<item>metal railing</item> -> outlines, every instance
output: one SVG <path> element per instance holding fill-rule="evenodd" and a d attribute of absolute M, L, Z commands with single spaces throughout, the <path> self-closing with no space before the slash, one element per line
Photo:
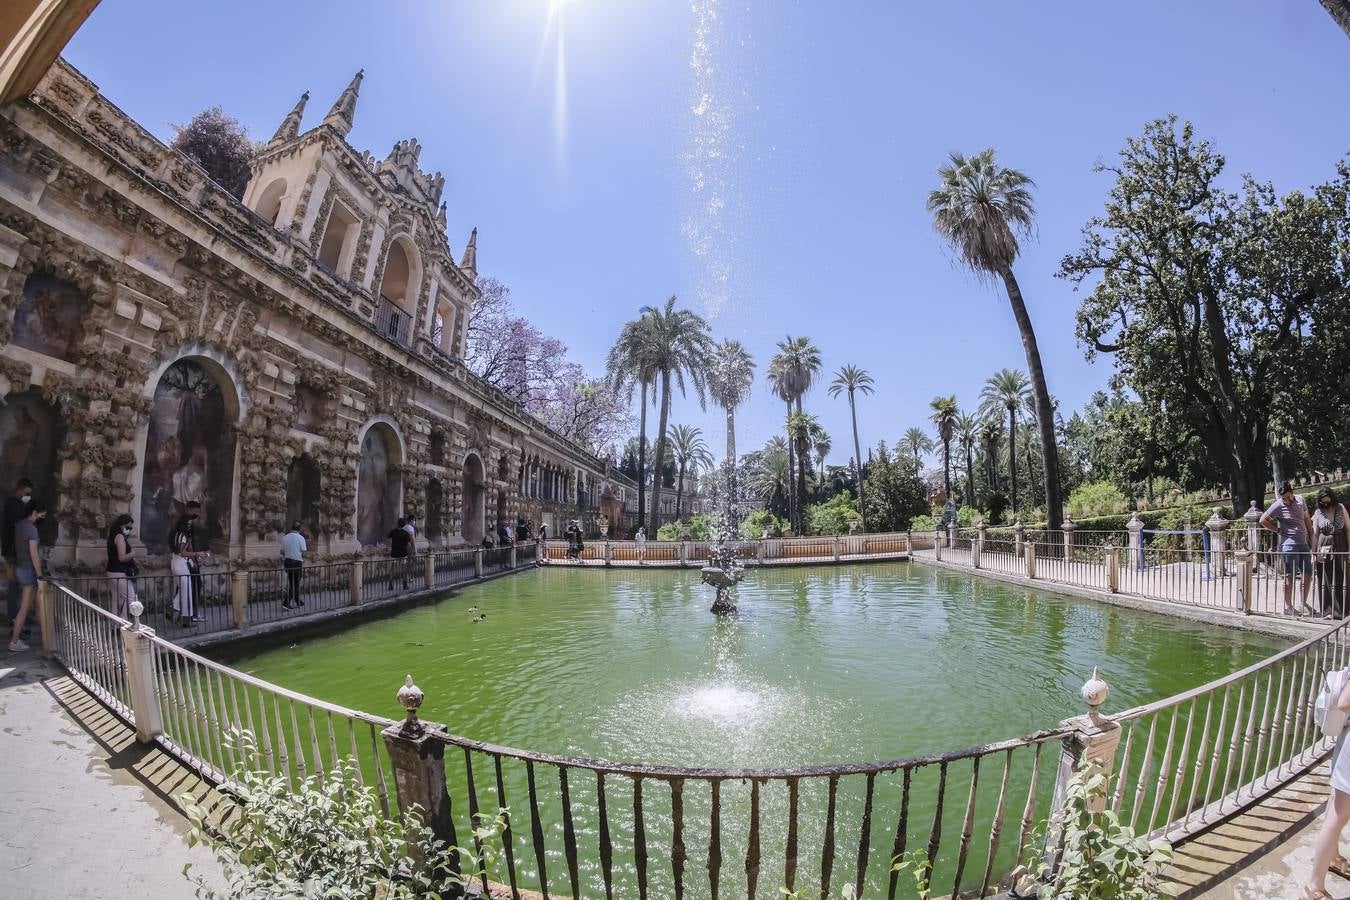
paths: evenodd
<path fill-rule="evenodd" d="M 111 580 L 104 576 L 59 577 L 59 582 L 75 594 L 108 611 L 124 615 L 130 599 L 138 599 L 144 605 L 144 616 L 151 619 L 159 633 L 174 638 L 235 628 L 230 571 L 212 570 L 185 576 L 158 574 Z M 202 621 L 184 621 L 182 617 L 195 615 Z"/>
<path fill-rule="evenodd" d="M 404 346 L 410 346 L 411 316 L 400 308 L 390 299 L 381 295 L 376 304 L 373 321 L 374 331 Z"/>
<path fill-rule="evenodd" d="M 466 838 L 480 816 L 511 808 L 501 861 L 483 879 L 520 890 L 608 897 L 756 896 L 782 885 L 831 891 L 846 883 L 870 896 L 897 894 L 891 860 L 910 851 L 926 851 L 935 894 L 985 897 L 1001 888 L 1018 861 L 1036 853 L 1068 760 L 1085 752 L 1105 768 L 1111 807 L 1137 830 L 1176 841 L 1230 815 L 1318 761 L 1330 746 L 1312 720 L 1312 702 L 1326 672 L 1347 665 L 1346 622 L 1254 665 L 1171 698 L 1103 717 L 1094 712 L 1025 737 L 958 751 L 884 761 L 781 769 L 691 768 L 615 763 L 539 753 L 473 740 L 432 728 L 416 733 L 416 741 L 441 745 L 444 781 L 431 786 L 450 795 L 449 820 L 438 825 Z M 39 594 L 44 647 L 112 710 L 135 724 L 143 740 L 157 740 L 210 780 L 225 781 L 242 766 L 281 775 L 292 787 L 352 759 L 388 815 L 400 807 L 399 790 L 426 797 L 428 772 L 417 753 L 391 754 L 390 748 L 411 738 L 394 721 L 305 696 L 203 658 L 104 610 L 58 585 L 44 585 Z M 236 731 L 251 732 L 255 744 L 246 750 L 229 738 Z"/>
<path fill-rule="evenodd" d="M 817 561 L 884 559 L 904 558 L 910 553 L 912 541 L 919 538 L 904 533 L 849 534 L 836 537 L 781 538 L 758 540 L 740 540 L 728 543 L 736 558 L 750 565 L 781 565 Z M 636 565 L 701 567 L 709 559 L 713 545 L 707 541 L 647 541 L 641 551 L 635 541 L 585 541 L 579 560 L 618 566 Z M 545 559 L 549 561 L 570 561 L 574 559 L 565 540 L 551 540 L 546 543 Z"/>

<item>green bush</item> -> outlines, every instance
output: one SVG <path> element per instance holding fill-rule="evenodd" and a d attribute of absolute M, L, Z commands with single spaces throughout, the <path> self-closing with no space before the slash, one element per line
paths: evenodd
<path fill-rule="evenodd" d="M 929 515 L 920 515 L 913 518 L 910 527 L 910 531 L 915 532 L 931 532 L 935 530 L 935 520 L 933 516 Z"/>
<path fill-rule="evenodd" d="M 972 507 L 968 506 L 961 506 L 957 512 L 957 523 L 959 527 L 964 528 L 973 527 L 975 519 L 980 517 L 979 511 Z"/>
<path fill-rule="evenodd" d="M 781 519 L 768 510 L 757 510 L 750 513 L 742 523 L 739 530 L 741 538 L 747 540 L 758 540 L 763 536 L 764 528 L 768 525 L 770 537 L 781 537 L 784 529 L 787 525 L 786 520 Z"/>
<path fill-rule="evenodd" d="M 836 535 L 848 533 L 851 522 L 855 526 L 861 521 L 855 501 L 847 492 L 840 492 L 824 503 L 809 505 L 806 510 L 806 521 L 810 533 L 817 535 Z"/>
<path fill-rule="evenodd" d="M 1075 521 L 1082 518 L 1127 513 L 1131 505 L 1129 499 L 1110 482 L 1102 481 L 1083 483 L 1071 493 L 1066 504 L 1066 510 Z"/>
<path fill-rule="evenodd" d="M 992 491 L 985 497 L 988 514 L 986 521 L 990 525 L 995 526 L 1003 524 L 1004 516 L 1009 506 L 1008 496 L 1001 491 Z"/>
<path fill-rule="evenodd" d="M 705 541 L 710 539 L 710 529 L 707 516 L 696 515 L 689 519 L 667 523 L 660 526 L 655 539 L 662 541 L 683 541 L 687 525 L 690 540 Z"/>

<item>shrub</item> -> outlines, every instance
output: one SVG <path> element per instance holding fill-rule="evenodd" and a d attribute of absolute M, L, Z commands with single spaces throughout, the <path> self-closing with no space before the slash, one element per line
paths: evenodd
<path fill-rule="evenodd" d="M 806 510 L 806 520 L 810 533 L 818 535 L 837 535 L 847 533 L 851 522 L 856 526 L 860 519 L 855 501 L 847 492 L 840 492 L 824 503 L 809 505 Z"/>
<path fill-rule="evenodd" d="M 757 510 L 750 513 L 742 523 L 739 530 L 742 539 L 749 540 L 756 540 L 762 537 L 766 525 L 768 526 L 770 537 L 780 537 L 787 524 L 785 520 L 781 519 L 768 510 Z"/>
<path fill-rule="evenodd" d="M 667 523 L 659 527 L 655 540 L 664 541 L 683 541 L 686 527 L 688 527 L 690 540 L 704 541 L 710 539 L 710 530 L 707 516 L 697 515 L 689 519 Z"/>
<path fill-rule="evenodd" d="M 913 518 L 909 529 L 914 532 L 931 532 L 935 530 L 936 524 L 934 517 L 930 515 L 920 515 Z"/>
<path fill-rule="evenodd" d="M 979 516 L 979 511 L 972 507 L 968 506 L 961 506 L 957 512 L 957 523 L 959 527 L 966 528 L 973 527 L 975 519 Z"/>
<path fill-rule="evenodd" d="M 254 152 L 254 147 L 242 125 L 235 119 L 225 114 L 218 105 L 199 112 L 186 126 L 175 126 L 176 134 L 171 146 L 201 166 L 212 179 L 236 198 L 242 198 L 250 176 L 249 164 Z"/>
<path fill-rule="evenodd" d="M 992 491 L 986 497 L 986 501 L 988 514 L 987 523 L 994 526 L 1001 525 L 1009 505 L 1009 500 L 1007 495 L 1000 491 Z"/>
<path fill-rule="evenodd" d="M 1067 510 L 1074 520 L 1090 517 L 1126 513 L 1130 510 L 1130 500 L 1117 488 L 1107 481 L 1096 481 L 1082 484 L 1071 493 L 1066 504 Z"/>

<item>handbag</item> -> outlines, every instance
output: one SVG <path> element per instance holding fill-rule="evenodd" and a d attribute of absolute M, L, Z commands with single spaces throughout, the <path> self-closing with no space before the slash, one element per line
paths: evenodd
<path fill-rule="evenodd" d="M 1347 723 L 1347 714 L 1338 705 L 1339 698 L 1344 688 L 1347 670 L 1336 670 L 1327 673 L 1322 687 L 1316 699 L 1314 709 L 1314 719 L 1325 737 L 1339 737 L 1345 730 Z"/>

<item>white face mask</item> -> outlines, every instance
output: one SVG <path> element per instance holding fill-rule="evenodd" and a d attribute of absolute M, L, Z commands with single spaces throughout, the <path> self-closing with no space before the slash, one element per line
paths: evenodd
<path fill-rule="evenodd" d="M 122 529 L 122 534 L 127 537 L 131 536 L 133 532 L 133 528 L 130 526 L 124 526 Z"/>

